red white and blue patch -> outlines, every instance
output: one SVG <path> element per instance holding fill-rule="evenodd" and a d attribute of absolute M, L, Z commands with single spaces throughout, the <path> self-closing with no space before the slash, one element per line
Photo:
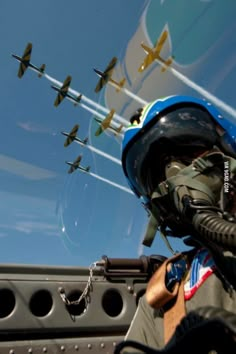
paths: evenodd
<path fill-rule="evenodd" d="M 215 271 L 216 267 L 216 266 L 212 257 L 206 249 L 202 249 L 197 252 L 197 253 L 194 258 L 191 265 L 190 274 L 189 278 L 185 284 L 184 287 L 185 300 L 190 300 L 197 290 L 206 279 Z"/>

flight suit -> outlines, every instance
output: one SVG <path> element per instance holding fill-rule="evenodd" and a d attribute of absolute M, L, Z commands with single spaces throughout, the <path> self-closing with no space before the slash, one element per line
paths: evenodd
<path fill-rule="evenodd" d="M 223 309 L 236 314 L 236 291 L 234 286 L 228 282 L 228 280 L 220 274 L 214 260 L 206 249 L 202 249 L 203 257 L 200 262 L 196 262 L 196 258 L 194 257 L 190 267 L 190 276 L 185 282 L 184 286 L 186 314 L 187 313 L 200 307 L 208 306 L 212 306 Z M 125 340 L 133 340 L 139 342 L 156 349 L 160 349 L 164 347 L 164 334 L 163 309 L 153 309 L 148 303 L 145 295 L 140 299 L 138 307 L 129 329 L 125 338 Z M 130 352 L 134 353 L 135 349 L 125 349 L 122 353 Z"/>

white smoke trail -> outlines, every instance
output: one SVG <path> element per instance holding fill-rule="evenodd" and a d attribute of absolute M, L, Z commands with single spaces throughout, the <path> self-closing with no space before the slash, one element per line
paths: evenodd
<path fill-rule="evenodd" d="M 80 142 L 75 140 L 75 142 L 83 146 L 96 153 L 97 154 L 98 154 L 110 160 L 119 165 L 121 165 L 121 161 L 119 159 L 112 156 L 96 148 L 91 145 L 87 144 L 84 144 Z"/>
<path fill-rule="evenodd" d="M 122 190 L 133 195 L 135 194 L 130 190 L 130 189 L 126 187 L 116 183 L 110 180 L 100 176 L 91 172 L 89 172 L 89 175 L 98 179 L 113 186 Z"/>
<path fill-rule="evenodd" d="M 218 98 L 202 87 L 172 67 L 167 65 L 166 70 L 170 71 L 172 74 L 184 83 L 189 87 L 196 91 L 203 96 L 232 116 L 236 119 L 236 109 L 235 109 Z M 155 60 L 163 67 L 163 63 L 157 59 Z"/>
<path fill-rule="evenodd" d="M 144 100 L 135 94 L 134 94 L 129 90 L 127 88 L 123 88 L 122 91 L 130 97 L 137 101 L 138 102 L 145 106 L 146 105 L 148 104 L 148 101 Z"/>
<path fill-rule="evenodd" d="M 111 81 L 108 81 L 109 84 L 117 89 L 117 88 L 121 91 L 125 93 L 125 94 L 135 100 L 141 104 L 145 106 L 146 104 L 147 106 L 148 101 L 143 100 L 142 98 L 137 95 L 133 93 L 129 90 L 128 89 L 123 87 L 118 87 L 120 86 L 116 84 Z"/>

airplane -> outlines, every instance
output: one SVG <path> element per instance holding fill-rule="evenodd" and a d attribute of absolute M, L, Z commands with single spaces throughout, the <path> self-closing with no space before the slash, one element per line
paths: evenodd
<path fill-rule="evenodd" d="M 158 256 L 140 256 L 140 258 L 112 258 L 106 255 L 94 258 L 95 263 L 91 266 L 58 266 L 14 264 L 0 264 L 1 273 L 0 282 L 1 301 L 0 308 L 1 312 L 0 331 L 0 353 L 64 353 L 68 354 L 83 353 L 102 353 L 113 354 L 116 344 L 123 341 L 136 310 L 139 299 L 144 294 L 149 280 L 156 270 L 159 264 Z M 70 229 L 62 228 L 64 236 L 63 241 L 68 248 L 68 252 L 72 249 L 80 254 L 85 253 L 83 242 L 88 243 L 90 248 L 99 241 L 83 238 L 82 230 L 83 222 L 77 230 L 76 237 L 81 240 L 80 249 L 74 241 L 73 245 L 69 235 Z M 83 204 L 79 212 L 78 218 L 84 217 Z M 84 220 L 85 224 L 89 222 L 89 218 Z M 76 190 L 73 197 L 77 198 Z M 24 321 L 19 321 L 19 318 L 24 318 Z M 129 283 L 132 287 L 129 292 Z M 114 300 L 111 307 L 111 298 Z M 96 314 L 90 317 L 91 313 Z"/>
<path fill-rule="evenodd" d="M 39 78 L 42 77 L 42 76 L 45 71 L 46 64 L 43 64 L 39 67 L 38 67 L 34 65 L 30 62 L 32 49 L 32 43 L 28 43 L 26 47 L 22 56 L 22 57 L 19 56 L 15 54 L 12 54 L 12 56 L 20 62 L 20 64 L 18 72 L 18 77 L 21 78 L 24 74 L 27 68 L 29 67 L 37 71 L 38 72 L 38 76 Z"/>
<path fill-rule="evenodd" d="M 104 130 L 109 129 L 114 131 L 116 135 L 120 133 L 123 127 L 122 123 L 118 128 L 115 128 L 110 125 L 115 111 L 116 110 L 112 109 L 111 110 L 105 118 L 106 119 L 101 119 L 97 117 L 94 118 L 100 125 L 96 132 L 95 131 L 95 136 L 99 136 Z"/>
<path fill-rule="evenodd" d="M 116 85 L 117 87 L 116 91 L 119 92 L 119 91 L 124 85 L 126 81 L 126 79 L 124 78 L 119 82 L 116 81 L 111 77 L 116 64 L 118 59 L 115 57 L 113 57 L 106 68 L 103 72 L 95 68 L 94 69 L 95 73 L 100 77 L 99 81 L 95 89 L 96 94 L 97 93 L 105 86 L 107 82 L 110 82 Z"/>
<path fill-rule="evenodd" d="M 71 76 L 67 76 L 63 83 L 61 87 L 59 89 L 58 87 L 53 85 L 51 86 L 54 90 L 58 92 L 58 94 L 53 105 L 57 107 L 62 101 L 65 97 L 67 97 L 74 101 L 74 105 L 76 106 L 81 100 L 82 98 L 82 94 L 79 94 L 78 97 L 76 97 L 68 93 L 68 91 L 72 78 Z"/>
<path fill-rule="evenodd" d="M 157 41 L 155 46 L 153 49 L 147 46 L 143 43 L 141 43 L 141 45 L 144 50 L 147 54 L 147 55 L 138 70 L 138 72 L 142 72 L 157 59 L 163 63 L 164 65 L 161 70 L 163 73 L 172 63 L 174 58 L 172 57 L 167 58 L 169 59 L 164 60 L 160 55 L 160 53 L 168 36 L 168 32 L 169 31 L 165 30 Z"/>
<path fill-rule="evenodd" d="M 85 167 L 81 166 L 80 167 L 81 158 L 82 160 L 82 155 L 80 155 L 72 162 L 70 162 L 66 161 L 66 165 L 67 163 L 70 167 L 70 170 L 69 168 L 68 173 L 72 173 L 77 169 L 79 169 L 83 171 L 88 173 L 90 170 L 90 166 Z"/>
<path fill-rule="evenodd" d="M 69 133 L 65 132 L 61 132 L 61 134 L 67 136 L 67 139 L 65 140 L 64 147 L 66 147 L 68 146 L 75 140 L 82 144 L 83 145 L 87 144 L 88 140 L 88 138 L 86 138 L 82 140 L 76 136 L 77 132 L 78 132 L 79 126 L 80 125 L 76 124 Z"/>

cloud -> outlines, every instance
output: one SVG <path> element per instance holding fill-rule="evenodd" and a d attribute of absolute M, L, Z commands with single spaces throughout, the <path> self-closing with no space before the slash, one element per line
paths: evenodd
<path fill-rule="evenodd" d="M 18 122 L 17 125 L 18 126 L 24 130 L 28 132 L 37 133 L 47 133 L 51 134 L 53 133 L 52 130 L 47 127 L 37 124 L 33 123 L 35 122 L 25 121 L 27 122 Z"/>
<path fill-rule="evenodd" d="M 31 180 L 40 180 L 45 179 L 52 178 L 56 177 L 57 174 L 55 172 L 45 169 L 39 167 L 16 159 L 0 154 L 0 169 L 16 175 L 24 177 Z"/>
<path fill-rule="evenodd" d="M 43 233 L 49 236 L 60 236 L 60 232 L 58 226 L 50 223 L 48 223 L 37 221 L 36 222 L 32 221 L 16 221 L 15 224 L 3 224 L 5 223 L 0 224 L 0 229 L 3 229 L 12 230 L 24 233 L 29 235 L 33 233 L 38 232 Z M 7 236 L 5 232 L 0 231 L 0 237 L 2 237 L 2 235 Z"/>

